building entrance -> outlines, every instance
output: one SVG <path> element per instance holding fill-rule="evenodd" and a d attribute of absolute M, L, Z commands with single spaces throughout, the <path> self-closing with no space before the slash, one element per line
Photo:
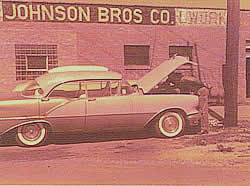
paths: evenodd
<path fill-rule="evenodd" d="M 246 60 L 246 97 L 249 98 L 250 98 L 250 57 L 247 57 Z"/>

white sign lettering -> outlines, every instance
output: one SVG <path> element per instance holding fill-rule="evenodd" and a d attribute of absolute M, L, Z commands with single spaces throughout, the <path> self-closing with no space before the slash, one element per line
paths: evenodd
<path fill-rule="evenodd" d="M 122 6 L 110 5 L 97 5 L 95 4 L 91 5 L 87 4 L 53 3 L 26 2 L 4 1 L 2 5 L 3 7 L 3 21 L 16 21 L 49 22 L 71 22 L 94 23 L 102 23 L 125 24 L 148 24 L 175 25 L 174 8 L 150 7 L 132 7 L 121 5 Z"/>

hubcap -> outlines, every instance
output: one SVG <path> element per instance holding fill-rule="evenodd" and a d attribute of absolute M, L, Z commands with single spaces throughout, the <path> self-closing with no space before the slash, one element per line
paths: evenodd
<path fill-rule="evenodd" d="M 41 135 L 41 128 L 37 125 L 33 124 L 35 125 L 31 125 L 23 126 L 21 131 L 24 138 L 29 141 L 34 141 L 38 139 Z"/>
<path fill-rule="evenodd" d="M 177 118 L 172 116 L 169 116 L 163 120 L 162 126 L 165 131 L 171 133 L 173 133 L 177 131 L 179 127 L 179 122 Z"/>

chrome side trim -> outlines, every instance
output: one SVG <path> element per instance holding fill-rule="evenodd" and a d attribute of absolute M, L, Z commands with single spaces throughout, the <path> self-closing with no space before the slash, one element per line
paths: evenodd
<path fill-rule="evenodd" d="M 197 111 L 193 112 L 191 112 L 186 116 L 189 117 L 193 117 L 191 116 L 195 115 L 200 113 Z"/>
<path fill-rule="evenodd" d="M 13 120 L 19 120 L 34 119 L 40 119 L 45 117 L 37 116 L 28 116 L 26 117 L 14 117 L 4 118 L 0 118 L 0 121 Z"/>
<path fill-rule="evenodd" d="M 118 115 L 131 115 L 146 114 L 153 114 L 151 113 L 124 113 L 120 114 L 122 113 L 115 114 L 110 113 L 106 114 L 98 114 L 84 115 L 80 116 L 68 115 L 52 116 L 48 116 L 45 118 L 56 118 L 71 117 L 97 117 L 106 116 L 110 116 L 115 115 L 113 116 Z"/>

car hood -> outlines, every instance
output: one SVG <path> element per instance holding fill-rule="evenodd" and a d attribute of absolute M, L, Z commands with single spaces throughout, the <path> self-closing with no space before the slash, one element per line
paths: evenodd
<path fill-rule="evenodd" d="M 35 99 L 25 98 L 21 96 L 13 94 L 9 95 L 2 95 L 0 99 L 0 120 L 4 118 L 6 119 L 7 118 L 19 117 L 36 116 L 38 115 L 38 110 L 39 112 L 38 105 L 38 99 Z"/>
<path fill-rule="evenodd" d="M 28 98 L 23 97 L 20 92 L 4 91 L 6 92 L 1 92 L 0 95 L 0 101 L 15 100 L 23 100 Z"/>
<path fill-rule="evenodd" d="M 140 79 L 139 79 L 137 83 L 139 87 L 143 89 L 144 93 L 147 93 L 155 86 L 161 81 L 165 78 L 171 73 L 175 70 L 182 65 L 186 64 L 190 64 L 197 65 L 197 63 L 190 61 L 189 61 L 184 57 L 180 56 L 176 56 L 166 61 L 165 61 L 151 71 L 145 75 Z"/>

